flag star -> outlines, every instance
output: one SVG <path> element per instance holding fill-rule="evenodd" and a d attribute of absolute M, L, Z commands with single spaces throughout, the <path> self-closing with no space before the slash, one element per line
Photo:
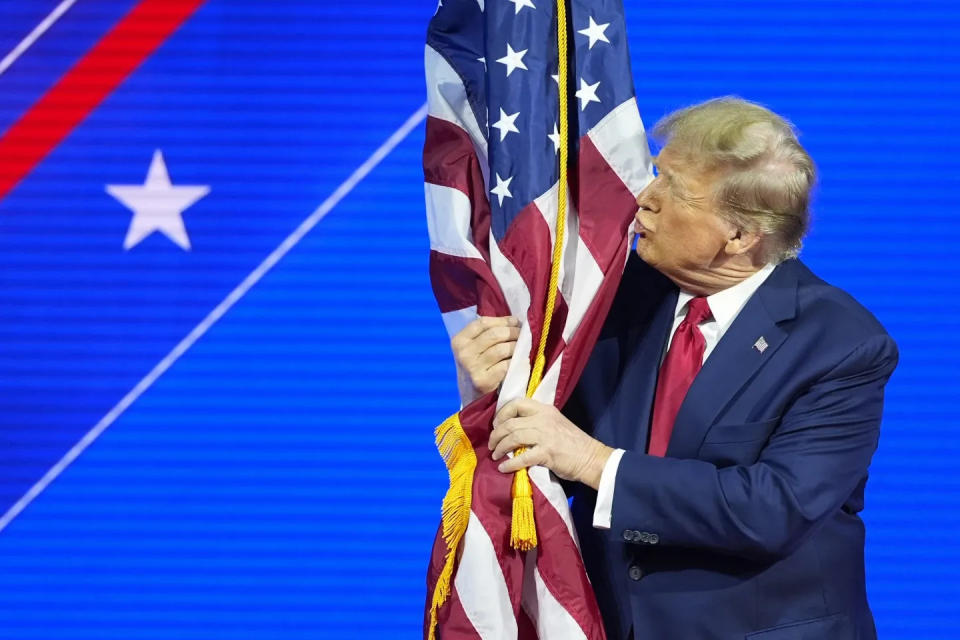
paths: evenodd
<path fill-rule="evenodd" d="M 507 115 L 504 110 L 500 107 L 500 119 L 491 126 L 500 130 L 500 140 L 503 141 L 509 132 L 520 132 L 514 123 L 520 113 L 518 112 L 511 115 Z"/>
<path fill-rule="evenodd" d="M 552 74 L 551 77 L 557 84 L 559 87 L 559 74 Z"/>
<path fill-rule="evenodd" d="M 536 8 L 531 0 L 508 0 L 515 4 L 515 15 L 519 13 L 522 8 L 527 7 L 534 9 Z"/>
<path fill-rule="evenodd" d="M 548 138 L 554 143 L 555 147 L 555 151 L 558 152 L 560 148 L 560 136 L 557 123 L 555 123 L 553 133 L 548 134 Z"/>
<path fill-rule="evenodd" d="M 191 245 L 181 213 L 210 192 L 210 185 L 172 186 L 161 150 L 157 149 L 154 153 L 145 183 L 141 185 L 106 185 L 106 191 L 134 212 L 124 243 L 124 249 L 129 250 L 155 231 L 160 231 L 184 250 L 191 250 Z"/>
<path fill-rule="evenodd" d="M 523 55 L 529 50 L 514 51 L 511 46 L 507 43 L 507 52 L 505 56 L 496 61 L 503 64 L 507 67 L 506 75 L 509 76 L 513 70 L 519 68 L 525 70 L 529 70 L 522 60 Z"/>
<path fill-rule="evenodd" d="M 477 58 L 477 61 L 479 61 L 483 63 L 485 70 L 486 68 L 486 61 L 485 56 L 482 56 Z"/>
<path fill-rule="evenodd" d="M 590 102 L 600 102 L 599 98 L 596 95 L 596 91 L 600 83 L 599 81 L 589 86 L 581 77 L 580 81 L 581 87 L 575 94 L 576 97 L 581 100 L 581 111 L 583 111 Z"/>
<path fill-rule="evenodd" d="M 505 180 L 500 177 L 498 173 L 495 173 L 497 184 L 490 192 L 498 196 L 498 203 L 501 207 L 504 197 L 512 198 L 512 195 L 509 190 L 509 186 L 514 176 L 509 177 Z"/>
<path fill-rule="evenodd" d="M 578 31 L 577 33 L 585 35 L 589 38 L 589 49 L 592 49 L 595 43 L 599 41 L 610 43 L 604 32 L 610 23 L 597 24 L 591 15 L 589 18 L 589 26 L 586 28 Z"/>

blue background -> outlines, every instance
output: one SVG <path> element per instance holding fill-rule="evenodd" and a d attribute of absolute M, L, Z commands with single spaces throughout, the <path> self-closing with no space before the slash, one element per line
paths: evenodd
<path fill-rule="evenodd" d="M 459 406 L 452 357 L 430 288 L 420 155 L 422 123 L 0 535 L 0 638 L 414 638 L 420 634 L 426 562 L 446 484 L 446 472 L 432 444 L 432 428 Z M 0 203 L 0 506 L 4 512 L 424 102 L 422 54 L 426 25 L 436 6 L 431 0 L 327 2 L 209 0 Z M 866 502 L 868 592 L 882 639 L 954 639 L 960 626 L 960 480 L 954 403 L 960 350 L 957 194 L 960 183 L 960 6 L 947 0 L 924 2 L 809 0 L 803 3 L 747 1 L 625 3 L 639 107 L 648 126 L 672 109 L 717 95 L 736 94 L 766 104 L 795 122 L 821 173 L 812 229 L 801 257 L 823 278 L 848 290 L 877 315 L 900 345 L 901 363 L 888 386 L 886 413 Z M 130 0 L 80 0 L 0 78 L 0 132 L 4 131 L 135 3 Z M 193 249 L 186 253 L 158 232 L 126 252 L 122 250 L 131 213 L 103 190 L 106 184 L 142 184 L 154 149 L 162 149 L 174 185 L 210 184 L 211 193 L 183 213 Z M 0 55 L 6 55 L 57 3 L 0 1 Z"/>

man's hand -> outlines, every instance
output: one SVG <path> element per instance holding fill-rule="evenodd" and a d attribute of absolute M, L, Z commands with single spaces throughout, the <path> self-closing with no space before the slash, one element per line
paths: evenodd
<path fill-rule="evenodd" d="M 493 420 L 494 429 L 489 440 L 489 448 L 493 450 L 493 460 L 499 459 L 509 452 L 521 447 L 527 447 L 526 451 L 501 463 L 498 468 L 505 473 L 511 473 L 528 466 L 541 465 L 547 467 L 561 478 L 581 482 L 597 490 L 604 466 L 613 449 L 590 437 L 571 422 L 556 408 L 531 399 L 524 398 L 511 401 L 502 407 Z"/>
<path fill-rule="evenodd" d="M 512 316 L 496 317 L 481 316 L 468 324 L 451 339 L 451 347 L 456 363 L 466 375 L 478 396 L 498 388 L 505 377 L 520 331 L 520 321 Z"/>

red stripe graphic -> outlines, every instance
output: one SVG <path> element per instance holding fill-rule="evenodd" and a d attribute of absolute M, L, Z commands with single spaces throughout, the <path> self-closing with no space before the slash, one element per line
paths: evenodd
<path fill-rule="evenodd" d="M 105 35 L 0 138 L 0 199 L 2 199 L 55 148 L 134 70 L 166 40 L 202 4 L 204 0 L 142 0 Z"/>

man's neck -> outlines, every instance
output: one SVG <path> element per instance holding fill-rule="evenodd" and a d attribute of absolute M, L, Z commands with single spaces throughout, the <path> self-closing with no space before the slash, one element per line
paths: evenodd
<path fill-rule="evenodd" d="M 745 280 L 765 266 L 766 262 L 757 264 L 750 260 L 728 261 L 724 264 L 701 272 L 684 274 L 669 277 L 681 290 L 697 296 L 709 296 L 733 286 Z"/>

